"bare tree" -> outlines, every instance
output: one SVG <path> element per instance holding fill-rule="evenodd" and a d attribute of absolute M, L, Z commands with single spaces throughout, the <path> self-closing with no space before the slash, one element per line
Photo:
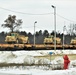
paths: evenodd
<path fill-rule="evenodd" d="M 76 34 L 76 24 L 70 24 L 69 28 L 69 32 L 71 36 L 72 35 Z"/>
<path fill-rule="evenodd" d="M 1 26 L 5 28 L 9 28 L 11 31 L 12 32 L 15 30 L 19 30 L 21 27 L 22 22 L 23 23 L 21 19 L 16 19 L 16 16 L 15 15 L 11 16 L 13 15 L 9 15 L 7 19 L 4 21 L 5 23 L 1 25 Z"/>

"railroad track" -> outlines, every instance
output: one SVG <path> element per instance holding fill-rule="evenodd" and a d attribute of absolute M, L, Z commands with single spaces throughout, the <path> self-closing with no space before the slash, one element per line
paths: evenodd
<path fill-rule="evenodd" d="M 50 50 L 54 49 L 54 45 L 48 44 L 50 45 L 40 44 L 36 44 L 35 46 L 32 44 L 0 44 L 0 51 L 11 51 L 24 50 L 31 50 L 29 51 L 34 50 Z M 69 50 L 73 49 L 76 49 L 76 45 L 64 45 L 64 46 L 63 48 L 63 45 L 56 45 L 56 49 L 58 49 L 59 50 L 64 48 L 64 49 L 64 50 L 71 49 Z"/>

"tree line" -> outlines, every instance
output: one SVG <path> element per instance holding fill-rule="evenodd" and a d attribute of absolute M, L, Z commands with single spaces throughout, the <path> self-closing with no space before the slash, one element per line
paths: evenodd
<path fill-rule="evenodd" d="M 50 34 L 47 29 L 46 31 L 45 29 L 42 33 L 42 30 L 38 30 L 40 31 L 36 31 L 35 35 L 36 39 L 36 44 L 43 44 L 44 38 L 50 36 L 48 35 L 53 35 L 54 37 L 54 32 L 53 30 Z M 33 44 L 34 42 L 34 34 L 33 34 L 30 32 L 27 33 L 26 31 L 18 31 L 20 32 L 16 32 L 19 33 L 21 35 L 28 36 L 30 43 Z M 65 35 L 64 36 L 64 43 L 66 44 L 70 44 L 71 39 L 72 39 L 76 36 L 74 35 L 67 34 Z M 9 34 L 6 32 L 1 32 L 0 35 L 0 43 L 5 43 L 5 37 Z M 61 33 L 61 34 L 56 32 L 56 37 L 57 37 L 61 38 L 62 44 L 63 42 L 63 33 Z"/>
<path fill-rule="evenodd" d="M 33 43 L 33 40 L 34 34 L 33 34 L 30 32 L 27 33 L 27 31 L 19 31 L 19 29 L 20 29 L 23 22 L 22 19 L 17 19 L 16 15 L 8 15 L 8 17 L 3 21 L 5 22 L 1 25 L 3 28 L 7 28 L 10 29 L 10 32 L 16 32 L 22 35 L 28 36 L 29 38 L 30 43 Z M 44 38 L 50 36 L 48 35 L 53 35 L 54 37 L 54 31 L 50 32 L 47 31 L 49 30 L 43 30 L 45 31 L 40 30 L 38 32 L 37 30 L 35 34 L 36 38 L 36 43 L 38 44 L 43 43 Z M 76 35 L 76 24 L 71 24 L 69 27 L 68 32 L 65 36 L 64 44 L 65 42 L 65 44 L 69 44 L 72 38 L 74 38 Z M 6 35 L 9 33 L 5 32 L 1 32 L 0 35 L 0 43 L 6 43 L 4 42 Z M 60 37 L 62 41 L 63 44 L 63 33 L 56 32 L 56 37 Z"/>

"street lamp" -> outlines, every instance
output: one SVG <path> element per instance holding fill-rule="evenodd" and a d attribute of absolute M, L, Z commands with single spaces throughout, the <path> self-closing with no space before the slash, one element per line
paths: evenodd
<path fill-rule="evenodd" d="M 37 22 L 36 20 L 34 23 L 34 47 L 35 45 L 35 25 Z"/>
<path fill-rule="evenodd" d="M 52 5 L 52 8 L 54 8 L 54 50 L 56 50 L 56 7 Z"/>
<path fill-rule="evenodd" d="M 66 26 L 64 26 L 63 29 L 63 51 L 64 49 L 64 38 L 65 40 L 64 36 L 65 38 L 64 32 L 66 28 Z"/>

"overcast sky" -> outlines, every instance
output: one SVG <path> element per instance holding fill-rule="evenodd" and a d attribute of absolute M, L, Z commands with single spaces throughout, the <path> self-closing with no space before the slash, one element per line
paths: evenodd
<path fill-rule="evenodd" d="M 30 32 L 34 33 L 34 22 L 37 21 L 36 25 L 35 23 L 36 27 L 36 31 L 43 30 L 41 31 L 48 30 L 50 32 L 54 30 L 54 13 L 53 15 L 54 9 L 50 6 L 52 5 L 56 6 L 56 14 L 57 12 L 56 19 L 56 24 L 57 28 L 56 26 L 56 31 L 58 31 L 62 32 L 63 30 L 63 26 L 66 25 L 67 29 L 71 22 L 72 23 L 76 23 L 76 0 L 0 0 L 0 24 L 4 23 L 4 21 L 8 16 L 9 15 L 16 15 L 17 17 L 17 19 L 21 19 L 23 20 L 22 29 L 20 29 L 20 30 L 28 32 Z M 4 31 L 8 31 L 8 29 L 7 28 L 3 29 L 4 28 L 0 27 L 0 32 Z M 1 8 L 3 8 L 8 9 L 12 11 L 5 10 Z M 18 12 L 23 12 L 21 13 L 16 13 Z M 14 11 L 16 12 L 13 12 Z M 48 14 L 49 13 L 51 14 Z"/>

